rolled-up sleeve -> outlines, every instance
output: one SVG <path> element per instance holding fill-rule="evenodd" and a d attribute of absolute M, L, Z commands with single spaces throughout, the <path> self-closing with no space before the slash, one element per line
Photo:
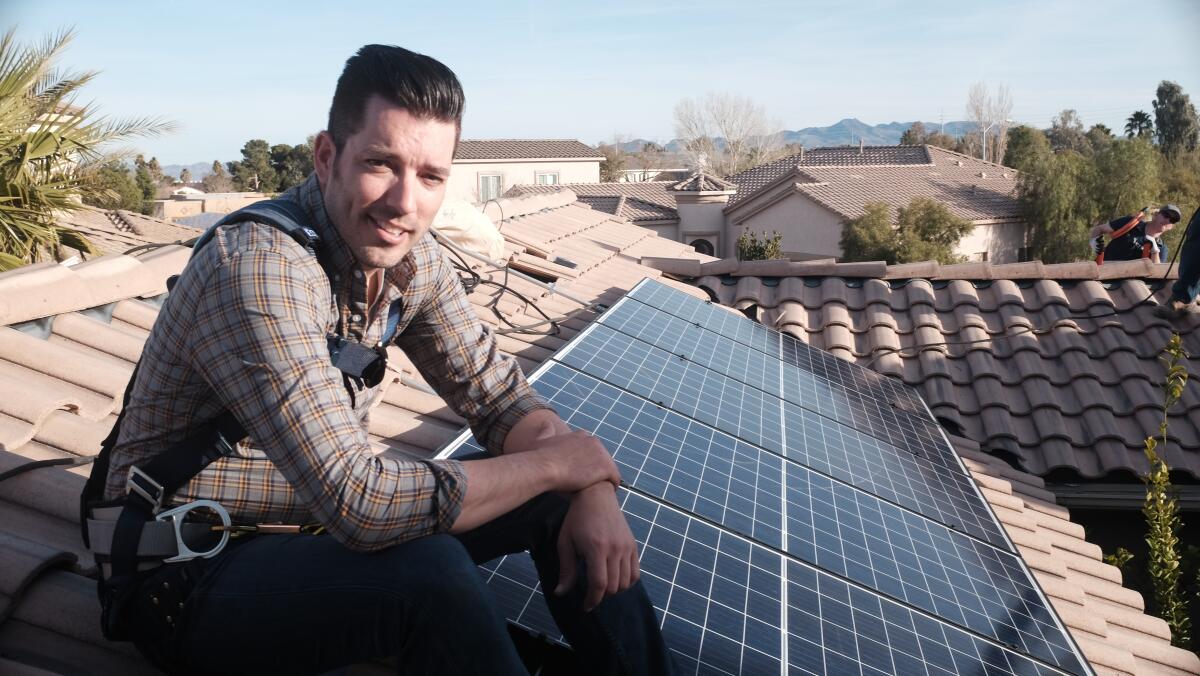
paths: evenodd
<path fill-rule="evenodd" d="M 202 279 L 194 278 L 193 364 L 274 465 L 259 474 L 247 473 L 237 457 L 222 461 L 195 480 L 208 483 L 201 492 L 233 507 L 287 503 L 300 504 L 339 541 L 356 550 L 373 550 L 432 533 L 448 530 L 458 516 L 468 483 L 461 464 L 454 461 L 412 460 L 374 455 L 365 428 L 355 416 L 338 371 L 331 366 L 325 341 L 328 282 L 312 257 L 296 246 L 282 251 L 266 248 L 225 252 Z M 271 478 L 276 470 L 284 481 Z"/>
<path fill-rule="evenodd" d="M 529 385 L 516 360 L 499 350 L 492 330 L 479 319 L 472 307 L 453 268 L 438 254 L 429 262 L 432 269 L 432 291 L 422 304 L 406 329 L 396 340 L 425 379 L 457 413 L 467 420 L 476 439 L 493 455 L 500 455 L 506 435 L 518 421 L 532 411 L 552 407 Z"/>

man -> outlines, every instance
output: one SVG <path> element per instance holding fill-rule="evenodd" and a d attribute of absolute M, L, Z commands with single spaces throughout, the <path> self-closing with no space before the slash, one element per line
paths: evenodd
<path fill-rule="evenodd" d="M 1097 225 L 1092 228 L 1089 234 L 1092 247 L 1097 256 L 1097 263 L 1102 264 L 1107 261 L 1148 258 L 1157 262 L 1167 262 L 1166 251 L 1161 242 L 1161 236 L 1172 229 L 1181 218 L 1181 211 L 1174 204 L 1167 204 L 1160 207 L 1149 222 L 1141 222 L 1139 213 Z M 1102 247 L 1100 239 L 1104 236 L 1112 237 L 1107 247 Z"/>
<path fill-rule="evenodd" d="M 1155 307 L 1152 312 L 1155 316 L 1170 320 L 1176 320 L 1187 317 L 1200 317 L 1200 308 L 1195 301 L 1200 294 L 1200 209 L 1193 213 L 1186 230 L 1179 258 L 1179 277 L 1172 286 L 1170 298 L 1166 304 Z"/>
<path fill-rule="evenodd" d="M 275 534 L 236 539 L 215 557 L 157 566 L 113 594 L 130 599 L 118 611 L 144 654 L 166 670 L 205 673 L 318 673 L 359 661 L 395 655 L 402 673 L 525 673 L 475 563 L 527 549 L 534 558 L 551 612 L 585 666 L 602 673 L 663 673 L 671 670 L 653 609 L 638 579 L 637 547 L 616 501 L 617 468 L 597 438 L 570 430 L 526 382 L 514 361 L 498 352 L 493 334 L 476 319 L 456 275 L 426 232 L 444 196 L 461 125 L 463 94 L 455 75 L 437 60 L 396 47 L 367 45 L 348 61 L 337 85 L 327 128 L 314 142 L 315 175 L 280 198 L 299 204 L 320 241 L 315 256 L 280 228 L 253 222 L 223 224 L 191 260 L 166 302 L 146 344 L 111 458 L 104 496 L 113 500 L 147 485 L 130 474 L 227 410 L 246 431 L 250 447 L 213 463 L 173 495 L 173 502 L 214 499 L 240 524 L 318 524 L 329 535 Z M 376 389 L 332 366 L 327 333 L 373 348 L 384 335 L 390 318 L 397 322 L 396 343 L 452 407 L 465 417 L 492 457 L 467 461 L 419 461 L 374 455 L 368 441 L 365 419 Z"/>

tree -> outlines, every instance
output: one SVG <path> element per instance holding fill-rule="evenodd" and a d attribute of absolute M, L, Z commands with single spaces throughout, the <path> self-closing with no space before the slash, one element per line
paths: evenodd
<path fill-rule="evenodd" d="M 144 159 L 143 155 L 140 154 L 135 157 L 135 182 L 142 194 L 143 204 L 147 204 L 151 201 L 157 198 L 157 184 L 150 169 L 148 164 Z"/>
<path fill-rule="evenodd" d="M 276 173 L 277 181 L 276 189 L 281 192 L 303 182 L 314 169 L 312 144 L 315 137 L 310 137 L 304 143 L 293 146 L 285 144 L 276 144 L 270 148 L 270 163 Z"/>
<path fill-rule="evenodd" d="M 1083 124 L 1074 109 L 1065 109 L 1052 119 L 1051 126 L 1047 133 L 1052 149 L 1056 152 L 1068 150 L 1086 154 L 1090 147 L 1083 130 Z"/>
<path fill-rule="evenodd" d="M 868 203 L 864 208 L 865 214 L 844 224 L 841 240 L 844 261 L 882 260 L 890 264 L 935 260 L 944 264 L 960 263 L 963 258 L 954 252 L 958 242 L 975 228 L 970 222 L 954 215 L 945 205 L 930 198 L 914 197 L 907 206 L 899 208 L 894 226 L 891 217 L 891 206 L 881 202 Z"/>
<path fill-rule="evenodd" d="M 939 132 L 934 132 L 927 136 L 925 140 L 926 144 L 931 145 L 949 150 L 957 151 L 959 145 L 959 141 L 950 135 Z"/>
<path fill-rule="evenodd" d="M 641 170 L 652 171 L 662 169 L 665 163 L 665 156 L 666 152 L 664 147 L 652 141 L 647 141 L 635 155 L 635 159 L 636 163 Z"/>
<path fill-rule="evenodd" d="M 1089 128 L 1085 135 L 1087 141 L 1092 152 L 1097 152 L 1101 151 L 1109 146 L 1113 140 L 1114 136 L 1110 128 L 1105 125 L 1100 123 L 1096 123 Z"/>
<path fill-rule="evenodd" d="M 1153 137 L 1154 133 L 1154 125 L 1152 120 L 1146 112 L 1139 110 L 1133 113 L 1128 119 L 1124 128 L 1127 138 L 1131 139 L 1135 137 L 1140 138 Z"/>
<path fill-rule="evenodd" d="M 1200 135 L 1200 121 L 1197 117 L 1197 112 L 1189 97 L 1178 84 L 1164 80 L 1159 84 L 1153 104 L 1155 115 L 1155 125 L 1159 146 L 1164 154 L 1173 157 L 1184 151 L 1192 151 L 1196 149 Z"/>
<path fill-rule="evenodd" d="M 1026 171 L 1029 166 L 1039 158 L 1052 152 L 1049 141 L 1045 133 L 1040 130 L 1024 125 L 1019 125 L 1010 129 L 1004 164 L 1020 171 Z"/>
<path fill-rule="evenodd" d="M 771 130 L 778 127 L 768 122 L 764 108 L 748 98 L 727 94 L 710 94 L 700 101 L 686 97 L 675 106 L 674 116 L 676 136 L 682 140 L 685 150 L 698 168 L 719 176 L 728 176 L 779 157 L 782 149 L 782 135 Z"/>
<path fill-rule="evenodd" d="M 1099 220 L 1108 220 L 1132 213 L 1158 200 L 1163 192 L 1160 177 L 1160 155 L 1147 139 L 1122 139 L 1110 142 L 1092 157 L 1088 191 Z"/>
<path fill-rule="evenodd" d="M 241 151 L 243 160 L 229 163 L 229 168 L 235 189 L 243 191 L 275 192 L 278 187 L 278 178 L 276 170 L 272 167 L 270 147 L 266 140 L 259 139 L 253 139 L 245 143 Z"/>
<path fill-rule="evenodd" d="M 203 190 L 208 193 L 218 193 L 231 192 L 233 189 L 233 184 L 224 166 L 218 161 L 214 160 L 210 174 L 204 177 L 201 182 Z"/>
<path fill-rule="evenodd" d="M 966 111 L 969 118 L 976 123 L 979 134 L 981 158 L 985 160 L 990 156 L 995 163 L 1002 163 L 1007 137 L 1007 133 L 1012 106 L 1011 94 L 1006 86 L 999 86 L 994 97 L 989 94 L 985 83 L 977 82 L 969 89 Z M 989 134 L 992 128 L 997 129 L 993 136 Z"/>
<path fill-rule="evenodd" d="M 604 157 L 600 165 L 600 181 L 605 182 L 617 182 L 621 180 L 625 167 L 627 156 L 623 150 L 620 137 L 616 137 L 613 144 L 600 143 L 597 148 Z"/>
<path fill-rule="evenodd" d="M 1075 152 L 1051 153 L 1032 155 L 1018 177 L 1017 192 L 1025 221 L 1029 226 L 1030 257 L 1048 263 L 1068 262 L 1084 258 L 1088 252 L 1086 243 L 1088 229 L 1096 222 L 1099 211 L 1090 200 L 1091 164 L 1087 158 Z"/>
<path fill-rule="evenodd" d="M 899 143 L 901 145 L 920 145 L 925 144 L 929 136 L 922 122 L 918 121 L 912 124 L 909 129 L 904 132 L 901 137 Z"/>
<path fill-rule="evenodd" d="M 192 177 L 191 173 L 189 169 L 185 167 L 181 171 L 179 179 L 181 183 L 186 185 L 192 183 Z"/>
<path fill-rule="evenodd" d="M 771 260 L 784 258 L 781 247 L 782 235 L 779 231 L 775 231 L 769 236 L 764 233 L 761 238 L 755 233 L 747 229 L 740 234 L 736 244 L 738 260 Z"/>
<path fill-rule="evenodd" d="M 99 167 L 91 182 L 98 192 L 83 197 L 84 204 L 109 209 L 121 209 L 141 212 L 144 200 L 142 191 L 128 167 L 119 160 L 112 160 Z"/>
<path fill-rule="evenodd" d="M 87 254 L 96 250 L 78 231 L 56 224 L 56 212 L 70 212 L 84 207 L 76 198 L 91 199 L 107 194 L 107 188 L 97 182 L 100 168 L 120 155 L 105 150 L 110 143 L 169 131 L 171 125 L 150 119 L 114 120 L 97 116 L 94 105 L 74 106 L 75 97 L 97 73 L 56 71 L 53 67 L 73 37 L 71 31 L 64 31 L 35 46 L 18 45 L 14 29 L 9 29 L 0 40 L 0 271 L 61 254 L 60 247 L 67 246 Z"/>

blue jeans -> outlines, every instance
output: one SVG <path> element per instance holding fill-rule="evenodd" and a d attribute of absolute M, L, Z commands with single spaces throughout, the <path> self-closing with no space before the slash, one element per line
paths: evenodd
<path fill-rule="evenodd" d="M 1179 277 L 1172 287 L 1171 298 L 1182 303 L 1191 303 L 1200 293 L 1200 217 L 1200 209 L 1193 216 L 1188 226 L 1186 237 L 1180 252 Z"/>
<path fill-rule="evenodd" d="M 255 673 L 318 674 L 352 663 L 396 656 L 400 674 L 526 674 L 476 563 L 528 549 L 532 554 L 544 589 L 554 589 L 559 571 L 555 542 L 569 502 L 548 493 L 475 530 L 458 536 L 441 534 L 413 540 L 372 554 L 350 551 L 328 536 L 296 535 L 263 535 L 233 544 L 214 559 L 162 566 L 143 581 L 129 613 L 139 649 L 158 666 L 174 673 L 217 674 Z M 551 611 L 584 668 L 605 674 L 667 674 L 673 670 L 653 609 L 641 583 L 605 600 L 590 613 L 582 613 L 583 586 L 564 596 L 545 595 Z M 189 581 L 195 586 L 185 599 L 170 599 L 171 608 L 181 602 L 178 615 L 164 624 L 160 614 L 165 597 Z"/>

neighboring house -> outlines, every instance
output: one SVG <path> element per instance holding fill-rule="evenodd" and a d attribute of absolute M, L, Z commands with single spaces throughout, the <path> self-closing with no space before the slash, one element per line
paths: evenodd
<path fill-rule="evenodd" d="M 0 473 L 30 460 L 87 458 L 95 453 L 113 421 L 127 381 L 157 314 L 167 275 L 180 271 L 191 253 L 186 247 L 164 247 L 134 256 L 111 256 L 70 268 L 43 266 L 0 275 L 0 391 L 21 395 L 0 397 Z M 77 498 L 89 467 L 43 467 L 0 483 L 0 671 L 22 673 L 154 673 L 127 644 L 107 644 L 99 634 L 92 560 L 79 543 Z M 1036 476 L 1009 467 L 966 438 L 952 437 L 977 483 L 1098 673 L 1196 673 L 1200 666 L 1195 654 L 1169 647 L 1163 622 L 1141 613 L 1141 597 L 1121 587 L 1116 570 L 1100 562 L 1100 554 Z M 497 335 L 498 344 L 529 373 L 596 318 L 594 303 L 610 304 L 648 275 L 701 297 L 708 292 L 662 277 L 659 271 L 638 262 L 666 261 L 695 273 L 729 264 L 697 255 L 688 248 L 563 194 L 509 198 L 491 206 L 511 255 L 544 261 L 558 257 L 574 261 L 576 268 L 546 268 L 544 276 L 556 278 L 554 290 L 482 265 L 474 268 L 487 279 L 510 284 L 552 317 L 564 317 L 559 335 L 514 332 Z M 847 315 L 869 317 L 862 325 L 899 339 L 909 331 L 938 334 L 931 323 L 959 321 L 947 308 L 970 307 L 971 294 L 959 283 L 945 300 L 932 301 L 941 291 L 918 281 L 905 292 L 918 328 L 886 302 L 893 290 L 887 283 L 833 278 L 815 280 L 822 295 L 815 309 L 802 305 L 815 334 L 785 323 L 784 329 L 844 356 L 855 349 Z M 429 389 L 403 355 L 393 348 L 388 377 L 370 416 L 371 442 L 381 454 L 426 458 L 457 435 L 464 424 Z M 544 317 L 516 301 L 492 303 L 495 287 L 479 284 L 471 295 L 483 321 L 498 328 L 493 306 L 515 325 L 535 325 Z M 1030 305 L 1053 315 L 1056 297 L 1048 290 L 1043 303 Z M 746 295 L 773 288 L 747 276 Z M 1104 289 L 1087 289 L 1084 305 L 1106 297 Z M 787 287 L 808 304 L 803 279 Z M 1082 358 L 1063 345 L 1064 360 Z"/>
<path fill-rule="evenodd" d="M 930 145 L 916 146 L 868 146 L 811 149 L 726 178 L 738 187 L 725 208 L 728 225 L 726 240 L 734 240 L 747 229 L 759 233 L 782 232 L 784 252 L 794 259 L 841 257 L 840 237 L 843 223 L 863 215 L 865 204 L 884 201 L 895 210 L 908 205 L 913 197 L 928 197 L 946 205 L 952 213 L 975 224 L 974 232 L 961 240 L 956 251 L 971 261 L 1016 262 L 1022 258 L 1026 230 L 1015 193 L 1017 171 Z"/>
<path fill-rule="evenodd" d="M 682 168 L 630 168 L 621 170 L 620 182 L 670 181 L 675 182 L 687 178 L 691 172 Z"/>
<path fill-rule="evenodd" d="M 498 198 L 513 185 L 557 185 L 567 183 L 598 182 L 600 177 L 600 164 L 605 157 L 597 150 L 575 139 L 487 139 L 460 141 L 454 159 L 446 196 L 467 200 L 479 204 Z"/>
<path fill-rule="evenodd" d="M 1022 258 L 1026 231 L 1015 194 L 1016 171 L 932 146 L 865 146 L 811 149 L 722 179 L 698 173 L 673 183 L 611 183 L 565 186 L 594 206 L 613 212 L 610 207 L 621 198 L 650 202 L 662 211 L 652 214 L 622 214 L 674 240 L 694 245 L 700 251 L 723 257 L 735 256 L 737 238 L 748 230 L 759 234 L 782 233 L 782 250 L 792 261 L 840 257 L 842 224 L 863 214 L 868 202 L 884 202 L 896 209 L 908 205 L 913 197 L 930 197 L 946 205 L 952 213 L 975 224 L 974 231 L 960 241 L 957 252 L 973 261 L 1015 262 Z M 516 186 L 511 195 L 555 191 L 554 187 Z"/>
<path fill-rule="evenodd" d="M 257 192 L 207 193 L 178 191 L 169 199 L 154 200 L 153 213 L 155 217 L 172 221 L 205 213 L 227 214 L 254 203 L 269 198 L 266 194 Z"/>

